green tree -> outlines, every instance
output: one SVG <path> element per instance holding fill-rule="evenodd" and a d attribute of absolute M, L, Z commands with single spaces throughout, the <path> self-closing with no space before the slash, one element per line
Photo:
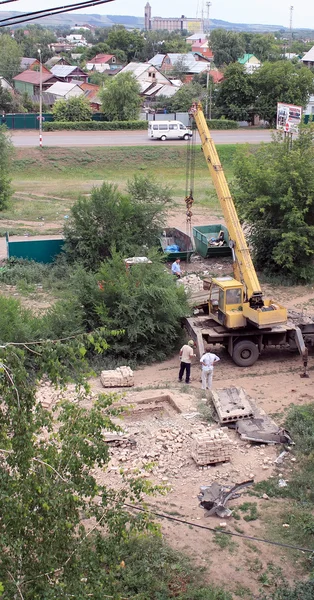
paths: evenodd
<path fill-rule="evenodd" d="M 16 41 L 12 39 L 10 35 L 4 34 L 0 36 L 0 75 L 6 79 L 11 82 L 14 76 L 16 76 L 21 70 L 20 66 L 21 62 L 21 51 L 20 47 Z"/>
<path fill-rule="evenodd" d="M 124 331 L 117 344 L 112 344 L 112 351 L 117 353 L 120 358 L 141 362 L 152 362 L 164 359 L 170 353 L 181 338 L 182 331 L 180 321 L 189 311 L 183 286 L 177 286 L 172 277 L 164 267 L 163 261 L 157 257 L 157 253 L 152 256 L 153 263 L 132 266 L 127 273 L 122 255 L 113 252 L 113 256 L 101 265 L 98 276 L 103 285 L 102 301 L 97 308 L 97 312 L 109 326 L 115 328 L 117 323 Z"/>
<path fill-rule="evenodd" d="M 225 71 L 225 78 L 217 90 L 216 107 L 221 114 L 228 119 L 237 120 L 249 120 L 252 107 L 254 103 L 255 97 L 253 85 L 253 81 L 251 75 L 246 73 L 244 67 L 239 63 L 233 63 L 228 66 Z"/>
<path fill-rule="evenodd" d="M 10 172 L 13 155 L 13 146 L 9 137 L 6 132 L 6 128 L 2 126 L 0 129 L 0 211 L 3 210 L 7 207 L 12 194 Z"/>
<path fill-rule="evenodd" d="M 244 151 L 240 152 L 235 164 L 236 188 L 236 200 L 242 218 L 249 226 L 249 237 L 253 248 L 256 267 L 268 274 L 275 274 L 294 282 L 302 282 L 313 281 L 314 273 L 314 131 L 310 129 L 300 129 L 300 135 L 294 142 L 291 150 L 280 137 L 271 143 L 260 147 L 254 155 Z"/>
<path fill-rule="evenodd" d="M 211 32 L 209 42 L 210 47 L 213 51 L 215 63 L 217 67 L 230 64 L 232 62 L 234 62 L 244 54 L 245 48 L 244 42 L 240 34 L 222 29 L 217 29 Z"/>
<path fill-rule="evenodd" d="M 176 62 L 174 64 L 172 70 L 170 74 L 172 78 L 176 79 L 180 79 L 181 81 L 185 81 L 186 75 L 188 71 L 188 66 L 187 62 L 186 57 L 187 56 L 183 55 L 182 56 L 178 58 Z"/>
<path fill-rule="evenodd" d="M 164 107 L 171 111 L 178 112 L 186 112 L 190 109 L 193 102 L 201 100 L 204 96 L 205 92 L 203 87 L 199 83 L 195 82 L 191 82 L 186 84 L 179 88 L 175 95 L 170 98 L 159 98 L 159 105 Z"/>
<path fill-rule="evenodd" d="M 252 80 L 254 85 L 256 96 L 255 108 L 260 117 L 268 121 L 272 127 L 276 122 L 277 102 L 291 103 L 297 105 L 305 106 L 311 93 L 313 93 L 314 87 L 313 73 L 306 67 L 299 64 L 293 64 L 289 61 L 281 61 L 283 60 L 272 63 L 266 63 L 259 69 L 252 74 Z"/>
<path fill-rule="evenodd" d="M 143 254 L 143 246 L 153 246 L 157 236 L 165 222 L 165 210 L 171 199 L 169 188 L 153 181 L 151 177 L 141 177 L 137 176 L 129 183 L 128 194 L 121 193 L 114 184 L 105 183 L 99 188 L 93 188 L 90 198 L 82 197 L 72 206 L 70 218 L 64 228 L 67 255 L 70 261 L 82 261 L 85 266 L 96 271 L 101 261 L 110 256 L 114 246 L 127 257 L 133 254 L 140 248 Z"/>
<path fill-rule="evenodd" d="M 7 112 L 11 112 L 12 108 L 14 104 L 13 101 L 13 97 L 11 93 L 0 84 L 0 112 L 4 113 Z"/>
<path fill-rule="evenodd" d="M 89 104 L 87 99 L 83 96 L 78 96 L 76 97 L 72 97 L 66 100 L 61 99 L 56 101 L 53 107 L 53 113 L 55 121 L 91 121 L 92 111 Z"/>
<path fill-rule="evenodd" d="M 102 103 L 102 111 L 110 121 L 117 120 L 117 121 L 134 120 L 138 119 L 141 104 L 140 93 L 140 87 L 133 74 L 128 72 L 117 75 L 108 81 L 105 88 L 99 91 L 99 96 Z"/>
<path fill-rule="evenodd" d="M 119 49 L 125 52 L 128 62 L 132 61 L 136 56 L 139 56 L 144 47 L 144 37 L 140 32 L 135 30 L 131 31 L 127 31 L 123 26 L 118 25 L 111 28 L 106 41 L 111 49 Z"/>

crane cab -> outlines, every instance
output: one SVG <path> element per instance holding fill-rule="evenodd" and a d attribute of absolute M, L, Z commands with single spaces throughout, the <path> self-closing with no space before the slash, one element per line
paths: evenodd
<path fill-rule="evenodd" d="M 213 278 L 211 282 L 209 304 L 209 312 L 212 318 L 222 325 L 228 328 L 240 328 L 246 326 L 246 319 L 243 314 L 244 290 L 244 286 L 234 278 L 230 277 L 223 277 L 219 278 Z"/>

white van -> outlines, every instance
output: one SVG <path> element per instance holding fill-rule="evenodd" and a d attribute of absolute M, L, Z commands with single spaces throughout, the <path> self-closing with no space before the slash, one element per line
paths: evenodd
<path fill-rule="evenodd" d="M 185 126 L 182 122 L 174 120 L 168 121 L 163 121 L 150 121 L 148 125 L 148 137 L 152 139 L 159 139 L 165 141 L 168 139 L 182 139 L 187 140 L 193 135 L 192 131 Z"/>

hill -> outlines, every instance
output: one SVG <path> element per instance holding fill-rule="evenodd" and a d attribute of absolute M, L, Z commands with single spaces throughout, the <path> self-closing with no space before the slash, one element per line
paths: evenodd
<path fill-rule="evenodd" d="M 37 20 L 36 23 L 50 27 L 56 26 L 61 27 L 72 27 L 76 25 L 88 24 L 97 27 L 110 27 L 114 25 L 122 25 L 128 28 L 133 28 L 142 29 L 144 26 L 144 18 L 128 15 L 108 15 L 77 13 L 66 13 L 47 17 L 43 17 Z M 279 31 L 288 31 L 288 29 L 280 25 L 234 23 L 216 19 L 210 19 L 210 29 L 222 28 L 239 32 L 254 32 L 262 33 Z M 1 19 L 14 16 L 22 16 L 23 13 L 15 11 L 0 11 L 0 15 Z M 293 31 L 313 31 L 309 29 L 299 29 Z M 26 21 L 24 25 L 18 25 L 18 27 L 28 26 Z M 35 22 L 30 20 L 30 24 Z"/>

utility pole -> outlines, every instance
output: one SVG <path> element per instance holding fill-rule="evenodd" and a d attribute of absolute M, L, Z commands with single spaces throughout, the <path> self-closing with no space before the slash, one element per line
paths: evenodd
<path fill-rule="evenodd" d="M 210 65 L 208 64 L 207 68 L 206 89 L 206 93 L 205 112 L 206 118 L 207 118 L 211 119 L 212 107 L 212 83 L 210 80 Z"/>
<path fill-rule="evenodd" d="M 210 26 L 209 15 L 210 7 L 212 6 L 212 2 L 208 1 L 206 3 L 207 12 L 206 13 L 206 32 L 209 36 L 210 30 Z"/>
<path fill-rule="evenodd" d="M 291 5 L 290 8 L 290 55 L 292 51 L 292 49 L 293 33 L 292 34 L 293 22 L 293 14 L 294 6 Z"/>
<path fill-rule="evenodd" d="M 42 147 L 42 62 L 41 51 L 39 48 L 38 50 L 40 65 L 40 89 L 39 108 L 39 145 L 41 149 Z"/>

